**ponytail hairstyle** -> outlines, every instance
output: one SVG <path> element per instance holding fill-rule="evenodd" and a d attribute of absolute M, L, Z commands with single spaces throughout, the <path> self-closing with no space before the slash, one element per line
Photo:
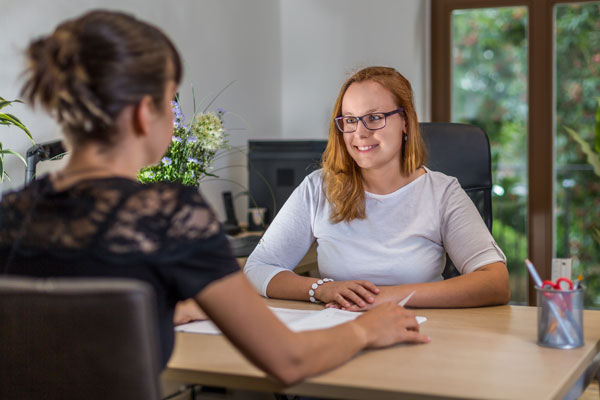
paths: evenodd
<path fill-rule="evenodd" d="M 392 94 L 398 107 L 402 107 L 404 111 L 401 115 L 406 120 L 407 134 L 403 140 L 400 164 L 401 175 L 408 176 L 426 163 L 426 149 L 420 133 L 417 116 L 413 101 L 413 94 L 411 86 L 407 79 L 393 68 L 375 66 L 365 68 L 355 73 L 343 84 L 336 101 L 330 123 L 328 143 L 323 156 L 322 163 L 325 194 L 331 206 L 331 214 L 329 219 L 332 223 L 349 222 L 355 219 L 362 219 L 366 218 L 365 207 L 365 199 L 361 171 L 359 167 L 348 152 L 342 135 L 335 125 L 334 118 L 341 116 L 342 101 L 347 89 L 352 83 L 370 81 L 377 82 Z"/>
<path fill-rule="evenodd" d="M 162 103 L 167 82 L 172 79 L 178 84 L 182 76 L 182 66 L 180 57 L 172 42 L 157 28 L 125 13 L 109 11 L 92 11 L 77 18 L 61 23 L 52 34 L 33 41 L 26 51 L 28 66 L 25 72 L 26 80 L 21 95 L 32 104 L 40 103 L 57 121 L 70 141 L 75 144 L 94 142 L 111 145 L 115 142 L 114 122 L 125 106 L 138 104 L 143 97 L 149 95 L 157 107 Z"/>

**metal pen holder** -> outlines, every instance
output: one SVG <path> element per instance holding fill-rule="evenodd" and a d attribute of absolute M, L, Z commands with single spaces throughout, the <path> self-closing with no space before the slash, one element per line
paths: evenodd
<path fill-rule="evenodd" d="M 537 324 L 538 330 L 538 338 L 537 343 L 541 346 L 562 349 L 570 349 L 579 347 L 584 344 L 583 331 L 583 297 L 584 293 L 582 289 L 572 290 L 558 290 L 547 288 L 540 288 L 536 287 L 537 296 L 538 312 Z"/>

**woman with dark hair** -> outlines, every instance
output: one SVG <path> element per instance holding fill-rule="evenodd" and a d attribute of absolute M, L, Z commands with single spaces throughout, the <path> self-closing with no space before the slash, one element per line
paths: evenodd
<path fill-rule="evenodd" d="M 167 362 L 173 347 L 173 310 L 177 301 L 193 298 L 239 350 L 260 368 L 286 384 L 340 365 L 364 348 L 376 348 L 402 342 L 428 342 L 428 338 L 418 333 L 418 324 L 412 313 L 392 303 L 388 303 L 348 323 L 324 330 L 293 333 L 271 313 L 240 270 L 219 223 L 197 189 L 173 183 L 140 184 L 135 179 L 140 168 L 158 162 L 170 144 L 173 127 L 173 116 L 170 104 L 182 75 L 181 60 L 173 44 L 160 30 L 131 16 L 117 12 L 95 11 L 60 24 L 53 34 L 32 42 L 28 50 L 29 65 L 23 94 L 33 103 L 38 102 L 53 115 L 62 126 L 70 158 L 65 168 L 35 181 L 22 190 L 6 194 L 0 204 L 0 261 L 3 273 L 41 277 L 122 277 L 140 279 L 151 284 L 156 293 L 163 366 Z"/>
<path fill-rule="evenodd" d="M 383 67 L 368 67 L 354 74 L 343 84 L 335 104 L 330 126 L 328 144 L 323 156 L 322 169 L 312 173 L 303 181 L 286 202 L 247 261 L 244 271 L 260 294 L 271 297 L 325 302 L 330 306 L 353 310 L 363 310 L 386 301 L 398 301 L 415 291 L 409 304 L 414 307 L 467 307 L 504 304 L 510 299 L 505 256 L 494 241 L 475 207 L 456 179 L 425 168 L 425 148 L 420 133 L 410 82 L 394 69 Z M 320 280 L 296 275 L 291 271 L 315 241 L 317 246 Z M 441 281 L 447 252 L 462 275 L 453 279 Z"/>

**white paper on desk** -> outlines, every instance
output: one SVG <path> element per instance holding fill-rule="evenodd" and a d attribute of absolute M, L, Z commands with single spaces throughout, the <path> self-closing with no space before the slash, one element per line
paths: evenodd
<path fill-rule="evenodd" d="M 321 310 L 301 310 L 269 307 L 278 318 L 291 330 L 297 332 L 309 330 L 323 329 L 331 327 L 353 320 L 362 314 L 359 312 L 353 312 L 329 308 Z M 207 334 L 221 334 L 220 330 L 210 320 L 198 321 L 174 327 L 176 331 L 185 332 Z M 416 316 L 417 322 L 420 324 L 426 321 L 426 317 L 420 316 Z"/>
<path fill-rule="evenodd" d="M 319 311 L 313 312 L 307 317 L 293 321 L 287 325 L 292 330 L 296 332 L 302 331 L 329 328 L 355 319 L 362 314 L 359 312 L 353 312 L 341 310 L 333 308 L 327 308 Z M 426 321 L 426 317 L 418 316 L 416 318 L 418 323 L 420 324 Z"/>

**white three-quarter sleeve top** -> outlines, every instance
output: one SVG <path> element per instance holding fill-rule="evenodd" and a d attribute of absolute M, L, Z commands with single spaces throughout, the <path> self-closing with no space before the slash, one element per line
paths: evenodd
<path fill-rule="evenodd" d="M 322 170 L 313 172 L 297 187 L 276 216 L 256 248 L 247 260 L 244 271 L 259 293 L 265 296 L 268 283 L 279 272 L 294 269 L 315 240 L 317 244 L 318 267 L 321 276 L 338 280 L 368 280 L 377 285 L 393 285 L 439 281 L 444 268 L 447 253 L 461 274 L 469 273 L 483 266 L 497 261 L 506 262 L 505 256 L 495 242 L 474 205 L 456 179 L 426 168 L 426 173 L 393 193 L 382 195 L 365 192 L 366 218 L 337 223 L 330 222 L 330 205 L 323 190 Z"/>

